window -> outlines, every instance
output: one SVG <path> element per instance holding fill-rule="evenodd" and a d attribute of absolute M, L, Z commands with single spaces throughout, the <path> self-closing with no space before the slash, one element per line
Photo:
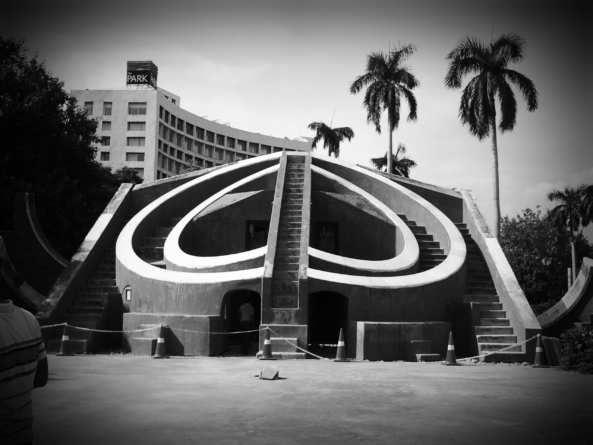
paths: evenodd
<path fill-rule="evenodd" d="M 145 146 L 145 138 L 143 137 L 128 137 L 127 140 L 127 146 Z"/>
<path fill-rule="evenodd" d="M 172 115 L 171 116 L 170 121 L 170 125 L 175 128 L 176 126 L 176 118 L 177 120 L 176 116 Z"/>
<path fill-rule="evenodd" d="M 254 143 L 249 143 L 249 152 L 252 153 L 258 153 L 258 144 Z"/>
<path fill-rule="evenodd" d="M 212 147 L 207 145 L 205 148 L 205 156 L 212 157 Z"/>
<path fill-rule="evenodd" d="M 110 131 L 111 129 L 111 121 L 103 121 L 102 124 L 102 130 L 105 131 Z"/>
<path fill-rule="evenodd" d="M 238 142 L 238 146 L 241 151 L 246 151 L 246 142 L 244 141 L 239 140 Z"/>
<path fill-rule="evenodd" d="M 103 115 L 109 116 L 112 115 L 112 102 L 104 102 L 103 111 Z"/>
<path fill-rule="evenodd" d="M 212 142 L 213 144 L 214 140 L 214 133 L 208 131 L 206 137 L 207 135 L 207 140 L 208 142 Z"/>
<path fill-rule="evenodd" d="M 159 117 L 162 121 L 164 114 L 164 110 L 162 106 L 160 106 L 159 109 Z"/>
<path fill-rule="evenodd" d="M 158 149 L 161 150 L 162 150 L 162 142 L 160 139 L 158 142 Z"/>
<path fill-rule="evenodd" d="M 183 136 L 181 134 L 177 134 L 176 142 L 177 146 L 182 147 L 183 145 Z"/>
<path fill-rule="evenodd" d="M 88 115 L 92 115 L 93 113 L 93 102 L 85 102 L 84 106 L 85 110 L 85 113 Z"/>
<path fill-rule="evenodd" d="M 240 154 L 235 154 L 235 157 L 237 161 L 243 160 L 244 159 L 244 155 Z"/>
<path fill-rule="evenodd" d="M 144 176 L 144 168 L 132 168 L 132 170 L 136 171 L 136 172 L 140 178 L 143 178 Z"/>
<path fill-rule="evenodd" d="M 186 123 L 186 133 L 193 136 L 194 132 L 194 126 L 188 123 Z"/>
<path fill-rule="evenodd" d="M 177 125 L 177 129 L 183 131 L 184 129 L 184 121 L 180 119 L 178 119 Z"/>
<path fill-rule="evenodd" d="M 128 122 L 128 131 L 145 131 L 146 127 L 146 123 L 144 122 Z"/>
<path fill-rule="evenodd" d="M 192 149 L 192 140 L 189 138 L 185 137 L 184 140 L 184 148 L 189 151 L 193 150 Z"/>
<path fill-rule="evenodd" d="M 181 160 L 183 156 L 183 153 L 179 150 L 178 149 L 177 154 L 176 158 Z"/>
<path fill-rule="evenodd" d="M 146 115 L 146 102 L 130 102 L 128 105 L 128 114 L 131 115 Z"/>
<path fill-rule="evenodd" d="M 165 119 L 164 119 L 166 123 L 169 123 L 169 112 L 165 110 Z"/>
<path fill-rule="evenodd" d="M 194 141 L 194 149 L 193 151 L 198 154 L 202 154 L 203 149 L 202 151 L 203 144 L 196 141 Z"/>
<path fill-rule="evenodd" d="M 163 139 L 168 140 L 169 134 L 169 128 L 167 127 L 163 127 Z"/>
<path fill-rule="evenodd" d="M 227 147 L 231 148 L 235 148 L 235 140 L 232 138 L 227 137 Z"/>
<path fill-rule="evenodd" d="M 196 137 L 203 140 L 204 138 L 204 130 L 198 127 L 196 127 Z"/>
<path fill-rule="evenodd" d="M 262 145 L 261 148 L 261 154 L 267 154 L 271 153 L 271 147 L 266 145 Z"/>
<path fill-rule="evenodd" d="M 109 161 L 110 159 L 110 152 L 100 152 L 100 160 L 103 161 Z"/>
<path fill-rule="evenodd" d="M 170 130 L 169 133 L 169 139 L 168 137 L 169 142 L 174 142 L 175 135 L 176 133 L 172 130 Z"/>
<path fill-rule="evenodd" d="M 205 164 L 206 168 L 211 168 L 213 165 L 214 164 L 210 161 L 205 161 Z"/>
<path fill-rule="evenodd" d="M 230 152 L 225 152 L 224 159 L 224 160 L 228 162 L 232 162 L 233 158 L 232 153 Z"/>
<path fill-rule="evenodd" d="M 191 164 L 193 161 L 193 157 L 191 155 L 187 154 L 186 153 L 185 158 L 186 163 L 187 163 Z"/>
<path fill-rule="evenodd" d="M 168 166 L 167 170 L 173 172 L 174 168 L 174 161 L 170 159 L 168 159 Z"/>
<path fill-rule="evenodd" d="M 224 146 L 224 136 L 220 135 L 218 135 L 217 138 L 217 144 L 223 146 Z"/>
<path fill-rule="evenodd" d="M 145 153 L 128 152 L 126 154 L 126 161 L 133 162 L 142 162 L 144 161 Z"/>
<path fill-rule="evenodd" d="M 280 147 L 274 147 L 274 149 L 273 149 L 275 153 L 277 152 L 281 152 L 282 150 L 282 148 Z"/>
<path fill-rule="evenodd" d="M 217 159 L 222 160 L 224 159 L 224 150 L 219 150 L 221 149 L 215 151 L 217 151 Z"/>
<path fill-rule="evenodd" d="M 108 136 L 102 136 L 100 142 L 102 146 L 110 146 L 110 137 Z"/>

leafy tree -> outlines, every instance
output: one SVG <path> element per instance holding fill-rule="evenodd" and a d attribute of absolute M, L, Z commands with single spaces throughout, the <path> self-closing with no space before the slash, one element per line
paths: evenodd
<path fill-rule="evenodd" d="M 367 87 L 363 103 L 367 111 L 367 122 L 374 124 L 377 132 L 381 134 L 381 127 L 380 122 L 382 111 L 387 110 L 389 130 L 389 143 L 387 159 L 387 171 L 393 172 L 393 131 L 399 126 L 402 97 L 407 101 L 410 109 L 407 120 L 412 121 L 417 120 L 417 101 L 411 90 L 420 85 L 408 66 L 403 63 L 414 53 L 415 49 L 412 45 L 405 45 L 396 51 L 390 51 L 388 55 L 381 52 L 371 53 L 367 58 L 366 73 L 357 77 L 350 87 L 351 94 L 356 94 L 361 91 L 363 87 Z"/>
<path fill-rule="evenodd" d="M 562 191 L 558 190 L 554 190 L 548 194 L 548 199 L 552 201 L 556 201 L 560 203 L 550 211 L 549 217 L 555 227 L 562 229 L 568 230 L 570 236 L 570 240 L 572 255 L 572 272 L 573 282 L 576 278 L 576 238 L 579 233 L 579 229 L 581 225 L 581 215 L 580 211 L 582 206 L 582 194 L 584 190 L 584 186 L 567 187 Z"/>
<path fill-rule="evenodd" d="M 495 215 L 494 236 L 498 238 L 500 229 L 500 211 L 498 157 L 495 99 L 497 96 L 501 115 L 499 125 L 501 133 L 514 130 L 516 122 L 517 104 L 514 93 L 509 82 L 517 86 L 523 95 L 529 111 L 534 111 L 538 105 L 538 94 L 532 81 L 518 72 L 508 68 L 508 64 L 522 61 L 526 44 L 523 38 L 515 34 L 504 34 L 487 45 L 472 37 L 466 37 L 446 57 L 450 64 L 445 79 L 446 88 L 456 89 L 461 87 L 463 77 L 473 73 L 478 74 L 468 82 L 462 93 L 459 113 L 462 123 L 468 125 L 471 134 L 480 140 L 492 136 L 492 163 Z"/>
<path fill-rule="evenodd" d="M 583 227 L 588 226 L 593 220 L 593 185 L 585 186 L 581 194 L 581 205 L 580 209 L 581 223 Z"/>
<path fill-rule="evenodd" d="M 332 128 L 324 123 L 322 122 L 314 122 L 308 125 L 308 128 L 317 132 L 312 142 L 312 148 L 315 149 L 319 141 L 323 139 L 323 147 L 328 149 L 328 156 L 334 155 L 337 159 L 339 156 L 341 142 L 345 139 L 349 141 L 354 137 L 354 133 L 352 129 L 348 127 Z"/>
<path fill-rule="evenodd" d="M 122 168 L 117 170 L 114 174 L 114 184 L 118 186 L 124 183 L 140 184 L 143 182 L 143 178 L 138 175 L 137 171 L 129 167 L 125 166 Z"/>
<path fill-rule="evenodd" d="M 415 161 L 407 157 L 398 158 L 399 154 L 406 154 L 407 149 L 404 144 L 400 143 L 395 154 L 392 159 L 392 167 L 393 169 L 390 173 L 409 178 L 410 169 L 416 167 L 417 165 Z M 377 158 L 371 158 L 371 163 L 379 170 L 387 171 L 387 152 L 384 156 Z"/>
<path fill-rule="evenodd" d="M 12 226 L 12 210 L 15 192 L 31 192 L 35 194 L 38 217 L 49 240 L 64 257 L 70 258 L 113 194 L 115 185 L 112 172 L 95 160 L 98 140 L 95 134 L 97 122 L 88 118 L 83 110 L 77 106 L 76 99 L 63 91 L 63 83 L 50 74 L 36 56 L 28 58 L 22 41 L 0 37 L 0 206 L 4 211 L 0 212 L 0 227 L 9 230 Z"/>
<path fill-rule="evenodd" d="M 531 305 L 544 305 L 548 307 L 562 298 L 567 289 L 566 271 L 571 262 L 570 236 L 565 230 L 555 227 L 549 217 L 549 212 L 544 216 L 539 208 L 534 211 L 528 208 L 515 217 L 511 218 L 507 216 L 502 219 L 499 242 L 527 298 Z M 576 243 L 577 258 L 580 264 L 583 256 L 591 257 L 593 253 L 593 248 L 582 234 L 577 236 Z"/>

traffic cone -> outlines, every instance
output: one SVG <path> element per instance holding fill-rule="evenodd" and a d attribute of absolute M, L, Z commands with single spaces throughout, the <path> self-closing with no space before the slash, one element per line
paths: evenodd
<path fill-rule="evenodd" d="M 166 355 L 165 336 L 165 326 L 161 325 L 155 353 L 156 354 L 152 358 L 159 359 L 168 358 L 170 357 Z"/>
<path fill-rule="evenodd" d="M 271 340 L 270 339 L 269 328 L 266 328 L 266 332 L 264 342 L 263 350 L 262 354 L 259 358 L 259 360 L 275 360 L 275 359 L 272 354 Z"/>
<path fill-rule="evenodd" d="M 333 361 L 336 362 L 346 362 L 350 361 L 347 358 L 346 353 L 346 349 L 343 335 L 343 331 L 341 327 L 339 337 L 337 350 L 336 357 Z"/>
<path fill-rule="evenodd" d="M 537 340 L 535 358 L 535 363 L 531 366 L 534 368 L 547 368 L 550 366 L 546 365 L 543 347 L 541 337 L 538 333 Z"/>
<path fill-rule="evenodd" d="M 442 364 L 448 366 L 459 366 L 459 365 L 456 360 L 455 347 L 454 347 L 452 330 L 450 332 L 449 341 L 447 351 L 446 361 L 441 363 Z"/>
<path fill-rule="evenodd" d="M 72 356 L 76 355 L 72 353 L 71 348 L 68 332 L 68 327 L 67 323 L 64 327 L 64 329 L 63 334 L 61 342 L 60 351 L 57 355 L 58 356 Z"/>

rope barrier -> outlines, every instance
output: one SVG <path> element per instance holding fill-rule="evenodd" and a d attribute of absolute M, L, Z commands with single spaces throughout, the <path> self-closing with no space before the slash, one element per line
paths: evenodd
<path fill-rule="evenodd" d="M 239 334 L 256 332 L 265 330 L 265 328 L 261 328 L 252 330 L 245 331 L 223 332 L 198 331 L 188 330 L 183 329 L 179 328 L 173 328 L 169 327 L 171 330 L 187 332 L 194 333 L 210 334 L 219 335 L 224 335 Z"/>
<path fill-rule="evenodd" d="M 494 354 L 499 353 L 508 349 L 510 349 L 527 343 L 532 340 L 537 338 L 537 335 L 534 336 L 520 343 L 512 345 L 496 351 L 489 351 L 483 354 L 477 355 L 475 356 L 456 359 L 457 361 L 464 360 L 469 360 Z"/>
<path fill-rule="evenodd" d="M 281 337 L 277 337 L 285 341 L 291 345 L 295 347 L 299 350 L 303 351 L 305 353 L 317 358 L 321 360 L 330 360 L 330 359 L 319 356 L 308 351 L 304 349 L 299 347 L 299 346 L 292 343 L 285 338 Z M 280 335 L 274 331 L 270 328 L 268 327 L 269 330 L 276 335 Z"/>

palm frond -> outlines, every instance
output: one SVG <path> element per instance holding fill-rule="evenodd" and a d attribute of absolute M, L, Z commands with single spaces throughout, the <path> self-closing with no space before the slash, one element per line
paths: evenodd
<path fill-rule="evenodd" d="M 527 103 L 527 107 L 530 112 L 534 111 L 538 106 L 538 93 L 535 87 L 533 82 L 527 77 L 522 74 L 510 69 L 506 69 L 504 72 L 504 77 L 509 81 L 514 84 L 518 87 Z"/>

